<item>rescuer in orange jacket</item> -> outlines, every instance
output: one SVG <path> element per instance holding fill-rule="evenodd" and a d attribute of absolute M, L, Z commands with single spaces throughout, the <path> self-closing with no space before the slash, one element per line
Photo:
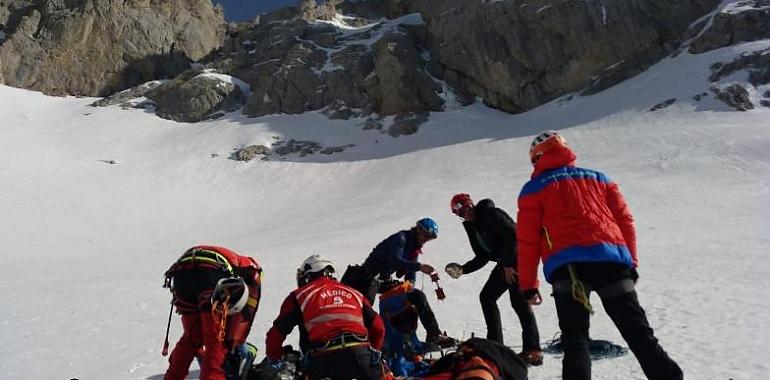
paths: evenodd
<path fill-rule="evenodd" d="M 554 130 L 538 134 L 531 145 L 530 160 L 534 167 L 531 179 L 524 186 L 518 198 L 517 261 L 520 288 L 530 304 L 538 304 L 542 301 L 537 288 L 537 269 L 542 259 L 546 281 L 551 282 L 564 346 L 562 377 L 571 380 L 587 380 L 591 378 L 591 367 L 589 347 L 589 318 L 593 311 L 589 299 L 590 292 L 595 290 L 602 301 L 604 308 L 637 358 L 647 378 L 653 380 L 680 380 L 684 377 L 681 370 L 659 344 L 638 301 L 635 284 L 638 277 L 637 270 L 636 232 L 632 215 L 616 183 L 603 173 L 575 166 L 576 155 L 567 145 L 565 139 Z"/>

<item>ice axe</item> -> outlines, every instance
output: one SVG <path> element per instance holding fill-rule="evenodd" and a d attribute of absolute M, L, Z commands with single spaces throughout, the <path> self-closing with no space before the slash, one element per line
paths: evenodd
<path fill-rule="evenodd" d="M 169 341 L 168 337 L 169 337 L 170 326 L 171 320 L 173 313 L 173 303 L 172 301 L 170 308 L 167 326 L 164 343 L 163 348 L 161 353 L 163 357 L 168 355 Z"/>

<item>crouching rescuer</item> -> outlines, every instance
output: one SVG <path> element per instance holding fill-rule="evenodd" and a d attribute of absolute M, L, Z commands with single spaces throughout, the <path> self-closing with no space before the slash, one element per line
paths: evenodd
<path fill-rule="evenodd" d="M 171 289 L 173 296 L 172 304 L 181 316 L 184 333 L 170 354 L 168 369 L 163 380 L 182 380 L 186 378 L 191 363 L 196 357 L 200 361 L 200 380 L 225 380 L 227 375 L 224 365 L 227 356 L 245 358 L 252 354 L 245 342 L 258 307 L 261 294 L 261 268 L 253 257 L 242 256 L 226 248 L 202 245 L 190 248 L 167 270 L 165 286 Z M 162 353 L 166 356 L 168 345 L 168 336 Z"/>
<path fill-rule="evenodd" d="M 279 314 L 266 336 L 266 352 L 269 364 L 275 370 L 281 370 L 283 352 L 282 343 L 295 326 L 299 326 L 300 334 L 300 347 L 307 361 L 307 372 L 310 379 L 344 379 L 377 380 L 382 378 L 384 372 L 380 351 L 383 344 L 384 334 L 383 321 L 363 295 L 349 286 L 339 283 L 334 277 L 334 265 L 330 260 L 318 255 L 312 255 L 305 260 L 297 270 L 297 278 L 298 288 L 290 293 L 282 304 Z"/>

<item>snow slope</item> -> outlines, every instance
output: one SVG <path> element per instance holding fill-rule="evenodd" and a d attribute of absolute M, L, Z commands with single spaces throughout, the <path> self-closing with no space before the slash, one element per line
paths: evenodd
<path fill-rule="evenodd" d="M 265 268 L 264 297 L 249 340 L 263 349 L 264 336 L 284 297 L 293 288 L 295 267 L 310 253 L 323 253 L 335 259 L 339 270 L 361 261 L 378 241 L 424 216 L 432 216 L 441 224 L 440 238 L 425 246 L 423 260 L 436 266 L 468 260 L 472 254 L 458 219 L 448 211 L 448 201 L 455 192 L 468 192 L 476 199 L 490 197 L 514 216 L 518 192 L 531 173 L 526 153 L 533 134 L 544 129 L 560 129 L 579 156 L 578 164 L 604 171 L 620 183 L 638 222 L 640 268 L 639 297 L 664 348 L 679 362 L 690 379 L 757 379 L 767 377 L 770 333 L 770 265 L 766 259 L 770 244 L 770 108 L 735 113 L 711 97 L 696 103 L 691 97 L 707 90 L 710 63 L 729 60 L 741 52 L 770 46 L 766 40 L 694 56 L 687 54 L 661 62 L 645 73 L 591 97 L 565 97 L 523 115 L 507 115 L 479 104 L 435 114 L 415 135 L 396 138 L 360 128 L 361 120 L 331 121 L 316 113 L 248 119 L 234 113 L 220 120 L 194 124 L 181 124 L 157 118 L 143 110 L 89 107 L 93 99 L 57 98 L 0 86 L 0 211 L 0 240 L 3 244 L 0 272 L 0 379 L 161 379 L 167 363 L 160 355 L 170 296 L 161 286 L 163 272 L 188 246 L 217 243 L 256 257 Z M 430 297 L 443 329 L 459 338 L 486 334 L 477 296 L 491 266 L 478 273 L 443 282 L 448 298 L 444 303 Z M 236 147 L 274 142 L 275 138 L 317 141 L 325 145 L 356 144 L 342 153 L 243 163 L 226 159 Z M 633 356 L 594 362 L 595 379 L 643 379 L 641 371 Z M 595 296 L 592 337 L 622 342 Z M 558 330 L 553 302 L 547 298 L 536 310 L 543 342 Z M 507 344 L 520 345 L 518 321 L 504 299 L 501 303 Z M 548 356 L 543 366 L 531 369 L 530 379 L 552 379 L 560 377 L 560 358 Z M 647 109 L 669 98 L 679 99 L 671 106 L 652 113 Z M 171 340 L 180 334 L 178 318 L 173 318 Z M 417 285 L 432 293 L 432 284 L 418 279 Z"/>

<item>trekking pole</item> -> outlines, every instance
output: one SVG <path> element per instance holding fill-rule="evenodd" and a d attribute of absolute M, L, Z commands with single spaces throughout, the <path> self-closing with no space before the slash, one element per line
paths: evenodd
<path fill-rule="evenodd" d="M 169 338 L 170 324 L 173 313 L 173 303 L 172 301 L 170 308 L 168 320 L 166 333 L 165 335 L 165 339 L 162 351 L 161 353 L 163 357 L 168 355 L 169 341 L 168 336 Z"/>

